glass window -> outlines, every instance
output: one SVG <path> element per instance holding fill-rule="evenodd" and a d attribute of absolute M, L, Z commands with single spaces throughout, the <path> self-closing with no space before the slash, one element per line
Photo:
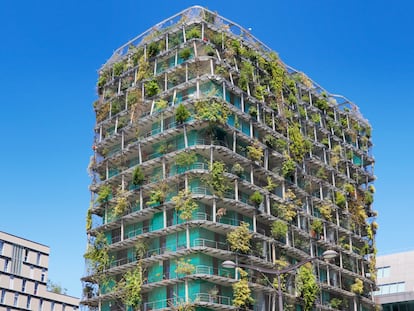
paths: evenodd
<path fill-rule="evenodd" d="M 380 278 L 389 277 L 390 275 L 390 266 L 385 266 L 387 267 L 381 267 L 377 268 L 377 277 Z"/>
<path fill-rule="evenodd" d="M 4 303 L 5 296 L 6 292 L 5 289 L 2 289 L 0 300 L 0 303 Z"/>
<path fill-rule="evenodd" d="M 22 292 L 25 292 L 26 282 L 26 281 L 24 278 L 22 281 Z"/>
<path fill-rule="evenodd" d="M 4 241 L 0 240 L 0 255 L 4 254 L 3 253 Z"/>
<path fill-rule="evenodd" d="M 28 296 L 27 299 L 26 308 L 29 309 L 30 309 L 31 300 L 31 296 Z"/>
<path fill-rule="evenodd" d="M 39 265 L 40 265 L 41 259 L 41 255 L 40 251 L 37 255 L 37 259 L 36 264 Z"/>
<path fill-rule="evenodd" d="M 4 272 L 8 272 L 9 261 L 10 260 L 6 258 L 4 262 Z"/>

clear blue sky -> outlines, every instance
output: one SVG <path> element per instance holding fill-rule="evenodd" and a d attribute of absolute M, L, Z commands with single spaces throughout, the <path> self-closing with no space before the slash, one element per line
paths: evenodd
<path fill-rule="evenodd" d="M 96 71 L 111 55 L 115 49 L 156 23 L 192 5 L 200 4 L 252 30 L 253 34 L 277 52 L 286 63 L 302 71 L 330 92 L 342 94 L 354 101 L 373 126 L 374 152 L 376 163 L 375 172 L 377 176 L 375 209 L 379 211 L 380 228 L 377 238 L 379 252 L 383 253 L 414 248 L 414 241 L 409 233 L 414 217 L 414 205 L 410 196 L 413 186 L 414 169 L 411 163 L 414 105 L 413 95 L 414 51 L 414 25 L 412 15 L 414 8 L 412 1 L 359 0 L 339 1 L 328 0 L 302 1 L 261 0 L 251 1 L 230 0 L 202 1 L 81 0 L 55 1 L 3 0 L 0 9 L 0 86 L 1 96 L 0 131 L 1 135 L 0 188 L 1 199 L 0 230 L 37 241 L 51 247 L 49 278 L 67 288 L 70 295 L 81 296 L 81 284 L 79 280 L 84 271 L 83 253 L 86 245 L 85 216 L 89 204 L 88 177 L 86 170 L 92 150 L 94 119 L 92 103 L 95 99 Z"/>

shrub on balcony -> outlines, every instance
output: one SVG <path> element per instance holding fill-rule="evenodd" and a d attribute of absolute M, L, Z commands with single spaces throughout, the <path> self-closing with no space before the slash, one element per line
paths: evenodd
<path fill-rule="evenodd" d="M 296 164 L 294 160 L 292 158 L 288 157 L 283 161 L 282 166 L 282 174 L 285 178 L 290 176 L 294 173 L 296 168 Z"/>
<path fill-rule="evenodd" d="M 129 207 L 129 203 L 124 190 L 121 190 L 117 192 L 116 203 L 114 207 L 114 210 L 115 216 L 119 216 L 124 214 L 128 209 Z"/>
<path fill-rule="evenodd" d="M 108 252 L 109 250 L 107 240 L 104 233 L 100 231 L 96 236 L 92 244 L 89 244 L 86 253 L 84 254 L 84 258 L 90 261 L 90 266 L 93 270 L 94 273 L 98 274 L 95 278 L 99 278 L 99 273 L 102 273 L 105 269 L 109 267 L 110 259 Z"/>
<path fill-rule="evenodd" d="M 236 268 L 238 273 L 240 274 L 240 280 L 232 285 L 233 291 L 233 305 L 239 308 L 247 308 L 249 305 L 254 303 L 254 299 L 251 296 L 251 291 L 248 285 L 248 284 L 247 272 L 240 268 Z"/>
<path fill-rule="evenodd" d="M 319 288 L 312 270 L 312 264 L 308 263 L 299 268 L 298 273 L 296 279 L 296 287 L 299 294 L 304 300 L 304 311 L 311 311 L 315 302 L 319 292 Z"/>
<path fill-rule="evenodd" d="M 356 294 L 361 295 L 363 292 L 363 283 L 361 279 L 357 278 L 355 278 L 355 282 L 351 285 L 351 292 L 355 293 Z"/>
<path fill-rule="evenodd" d="M 192 49 L 188 47 L 184 48 L 179 52 L 180 59 L 181 57 L 183 60 L 187 60 L 192 54 Z"/>
<path fill-rule="evenodd" d="M 262 194 L 257 190 L 249 197 L 249 200 L 254 203 L 256 207 L 260 206 L 260 205 L 263 201 L 264 198 Z"/>
<path fill-rule="evenodd" d="M 244 170 L 243 166 L 242 166 L 238 163 L 234 163 L 232 167 L 231 172 L 239 177 L 241 177 L 243 174 L 245 170 Z"/>
<path fill-rule="evenodd" d="M 177 107 L 175 111 L 175 119 L 178 124 L 182 124 L 188 120 L 191 115 L 191 114 L 189 111 L 184 105 L 180 103 Z"/>
<path fill-rule="evenodd" d="M 249 230 L 249 224 L 245 222 L 241 222 L 239 226 L 234 229 L 227 234 L 227 241 L 229 242 L 230 248 L 232 251 L 242 253 L 247 253 L 249 252 L 251 247 L 250 243 L 252 236 Z"/>
<path fill-rule="evenodd" d="M 103 185 L 100 189 L 98 193 L 97 201 L 100 205 L 101 204 L 108 202 L 112 193 L 111 187 L 108 185 Z"/>
<path fill-rule="evenodd" d="M 128 270 L 123 276 L 121 280 L 117 285 L 117 289 L 120 293 L 120 297 L 122 302 L 126 305 L 135 308 L 140 304 L 142 299 L 141 294 L 141 288 L 143 283 L 142 276 L 142 268 L 139 262 L 132 270 Z"/>
<path fill-rule="evenodd" d="M 288 230 L 288 226 L 287 223 L 281 220 L 275 220 L 272 224 L 271 229 L 271 233 L 273 237 L 273 238 L 278 239 L 285 238 Z"/>
<path fill-rule="evenodd" d="M 207 120 L 214 124 L 224 124 L 227 122 L 227 118 L 229 114 L 229 108 L 225 105 L 212 99 L 213 100 L 200 100 L 195 103 L 196 117 L 199 120 Z"/>
<path fill-rule="evenodd" d="M 197 210 L 198 206 L 191 196 L 191 192 L 187 190 L 182 190 L 177 195 L 172 198 L 173 203 L 175 204 L 175 208 L 178 213 L 179 211 L 179 216 L 182 220 L 187 221 L 191 220 L 193 212 Z"/>
<path fill-rule="evenodd" d="M 197 161 L 197 154 L 193 151 L 185 151 L 176 155 L 174 159 L 176 164 L 179 165 L 179 166 L 187 169 L 193 164 Z"/>
<path fill-rule="evenodd" d="M 155 80 L 150 80 L 145 83 L 145 88 L 146 94 L 148 97 L 152 97 L 156 95 L 160 92 L 160 88 L 157 81 Z"/>
<path fill-rule="evenodd" d="M 133 171 L 132 176 L 132 181 L 133 185 L 138 186 L 142 185 L 145 179 L 145 176 L 140 166 L 136 166 Z"/>
<path fill-rule="evenodd" d="M 258 142 L 255 142 L 253 145 L 249 146 L 247 146 L 247 154 L 248 158 L 256 162 L 260 163 L 262 162 L 263 154 L 263 150 L 261 146 L 260 146 Z"/>
<path fill-rule="evenodd" d="M 224 163 L 219 161 L 214 161 L 210 167 L 210 171 L 208 175 L 206 177 L 202 178 L 212 191 L 213 193 L 219 197 L 223 197 L 224 193 L 229 189 L 228 180 L 226 176 L 224 175 L 226 171 L 225 165 Z"/>
<path fill-rule="evenodd" d="M 177 262 L 176 260 L 177 269 L 176 267 L 175 273 L 178 275 L 189 275 L 195 272 L 195 267 L 192 263 L 191 265 L 191 260 L 189 259 L 180 258 Z"/>

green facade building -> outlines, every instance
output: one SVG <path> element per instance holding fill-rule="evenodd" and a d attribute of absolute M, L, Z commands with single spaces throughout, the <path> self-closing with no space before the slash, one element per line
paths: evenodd
<path fill-rule="evenodd" d="M 330 94 L 306 76 L 283 63 L 273 51 L 240 26 L 204 8 L 195 6 L 161 22 L 119 48 L 100 70 L 97 88 L 99 97 L 94 106 L 96 113 L 94 153 L 91 159 L 91 203 L 87 217 L 88 248 L 86 253 L 87 271 L 83 278 L 84 294 L 81 302 L 85 310 L 277 310 L 277 286 L 274 275 L 250 269 L 223 268 L 222 263 L 227 260 L 257 268 L 279 269 L 322 254 L 325 250 L 335 250 L 339 255 L 328 262 L 316 257 L 312 263 L 282 277 L 284 307 L 289 310 L 331 309 L 348 310 L 372 310 L 374 306 L 371 293 L 375 286 L 375 249 L 374 238 L 376 227 L 372 205 L 374 175 L 370 124 L 360 114 L 358 108 L 344 97 Z M 311 291 L 314 280 L 318 290 Z"/>

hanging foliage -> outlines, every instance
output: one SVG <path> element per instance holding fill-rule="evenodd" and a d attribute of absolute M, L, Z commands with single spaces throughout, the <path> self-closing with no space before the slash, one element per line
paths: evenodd
<path fill-rule="evenodd" d="M 223 197 L 224 193 L 229 189 L 228 181 L 227 177 L 223 174 L 226 172 L 225 164 L 224 163 L 219 161 L 214 161 L 210 167 L 210 171 L 208 175 L 204 179 L 207 184 L 211 189 L 213 193 L 219 197 Z"/>

